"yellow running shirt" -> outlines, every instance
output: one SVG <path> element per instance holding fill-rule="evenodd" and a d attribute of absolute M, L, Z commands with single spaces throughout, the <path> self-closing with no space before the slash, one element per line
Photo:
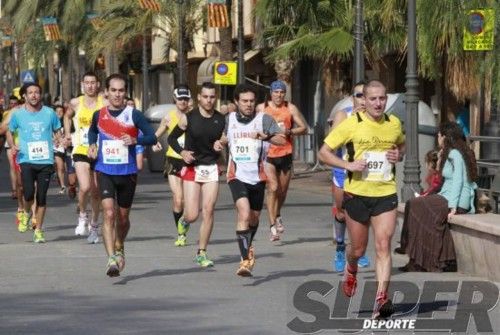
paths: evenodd
<path fill-rule="evenodd" d="M 98 96 L 96 104 L 94 108 L 90 109 L 84 105 L 84 96 L 81 96 L 78 98 L 79 102 L 78 109 L 75 113 L 74 120 L 75 133 L 73 139 L 73 154 L 79 154 L 87 156 L 88 151 L 88 133 L 92 120 L 94 112 L 104 107 L 104 102 L 102 97 Z"/>
<path fill-rule="evenodd" d="M 390 195 L 396 193 L 396 185 L 393 164 L 389 163 L 385 157 L 386 151 L 397 145 L 404 143 L 405 139 L 402 129 L 400 120 L 396 117 L 392 115 L 386 115 L 379 121 L 375 121 L 371 119 L 362 112 L 357 112 L 342 122 L 335 128 L 331 131 L 324 141 L 327 146 L 334 150 L 343 146 L 347 148 L 347 158 L 349 161 L 362 159 L 367 159 L 367 168 L 361 172 L 348 172 L 345 180 L 344 189 L 347 192 L 355 195 L 373 197 L 380 197 Z"/>
<path fill-rule="evenodd" d="M 169 125 L 167 129 L 167 135 L 171 135 L 170 134 L 177 125 L 179 121 L 176 110 L 174 110 L 169 112 Z M 166 152 L 166 156 L 169 157 L 180 159 L 183 157 L 176 152 L 169 146 Z M 185 134 L 182 134 L 178 139 L 179 145 L 184 148 Z"/>

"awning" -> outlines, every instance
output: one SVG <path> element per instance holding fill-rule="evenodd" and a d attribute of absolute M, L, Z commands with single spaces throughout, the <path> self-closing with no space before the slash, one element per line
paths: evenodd
<path fill-rule="evenodd" d="M 201 85 L 205 82 L 213 82 L 213 77 L 214 65 L 218 58 L 214 57 L 210 57 L 202 61 L 198 69 L 197 76 L 197 85 Z"/>

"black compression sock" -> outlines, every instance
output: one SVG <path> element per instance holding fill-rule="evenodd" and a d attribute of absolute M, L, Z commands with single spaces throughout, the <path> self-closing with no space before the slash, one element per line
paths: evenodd
<path fill-rule="evenodd" d="M 183 214 L 183 211 L 180 212 L 179 213 L 177 212 L 173 212 L 174 220 L 175 221 L 174 224 L 177 229 L 177 225 L 179 221 Z"/>
<path fill-rule="evenodd" d="M 241 256 L 244 259 L 248 259 L 248 250 L 250 246 L 251 233 L 250 230 L 245 230 L 241 231 L 236 231 L 236 234 Z"/>

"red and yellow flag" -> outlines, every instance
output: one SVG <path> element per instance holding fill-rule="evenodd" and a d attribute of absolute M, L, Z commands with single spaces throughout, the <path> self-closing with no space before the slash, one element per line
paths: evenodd
<path fill-rule="evenodd" d="M 94 29 L 98 30 L 99 28 L 103 26 L 104 22 L 104 20 L 95 13 L 89 13 L 91 14 L 87 14 L 87 18 L 89 22 L 90 22 Z"/>
<path fill-rule="evenodd" d="M 44 17 L 43 19 L 42 17 L 42 22 L 46 41 L 54 41 L 62 39 L 60 31 L 57 23 L 57 19 L 54 17 Z"/>
<path fill-rule="evenodd" d="M 224 0 L 207 0 L 208 4 L 208 27 L 217 28 L 225 28 L 229 27 L 229 19 L 227 7 Z"/>
<path fill-rule="evenodd" d="M 158 12 L 160 12 L 160 5 L 158 1 L 154 0 L 138 0 L 141 8 L 144 9 L 148 10 L 149 9 Z"/>

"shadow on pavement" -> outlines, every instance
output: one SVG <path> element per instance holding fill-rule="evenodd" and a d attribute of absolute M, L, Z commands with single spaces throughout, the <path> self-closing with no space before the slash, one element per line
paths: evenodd
<path fill-rule="evenodd" d="M 330 274 L 333 272 L 322 269 L 309 269 L 305 270 L 296 270 L 277 272 L 271 273 L 270 275 L 263 277 L 257 276 L 253 277 L 256 279 L 253 283 L 244 285 L 245 286 L 255 286 L 278 279 L 288 278 L 295 277 L 304 277 L 312 275 L 323 274 Z"/>

